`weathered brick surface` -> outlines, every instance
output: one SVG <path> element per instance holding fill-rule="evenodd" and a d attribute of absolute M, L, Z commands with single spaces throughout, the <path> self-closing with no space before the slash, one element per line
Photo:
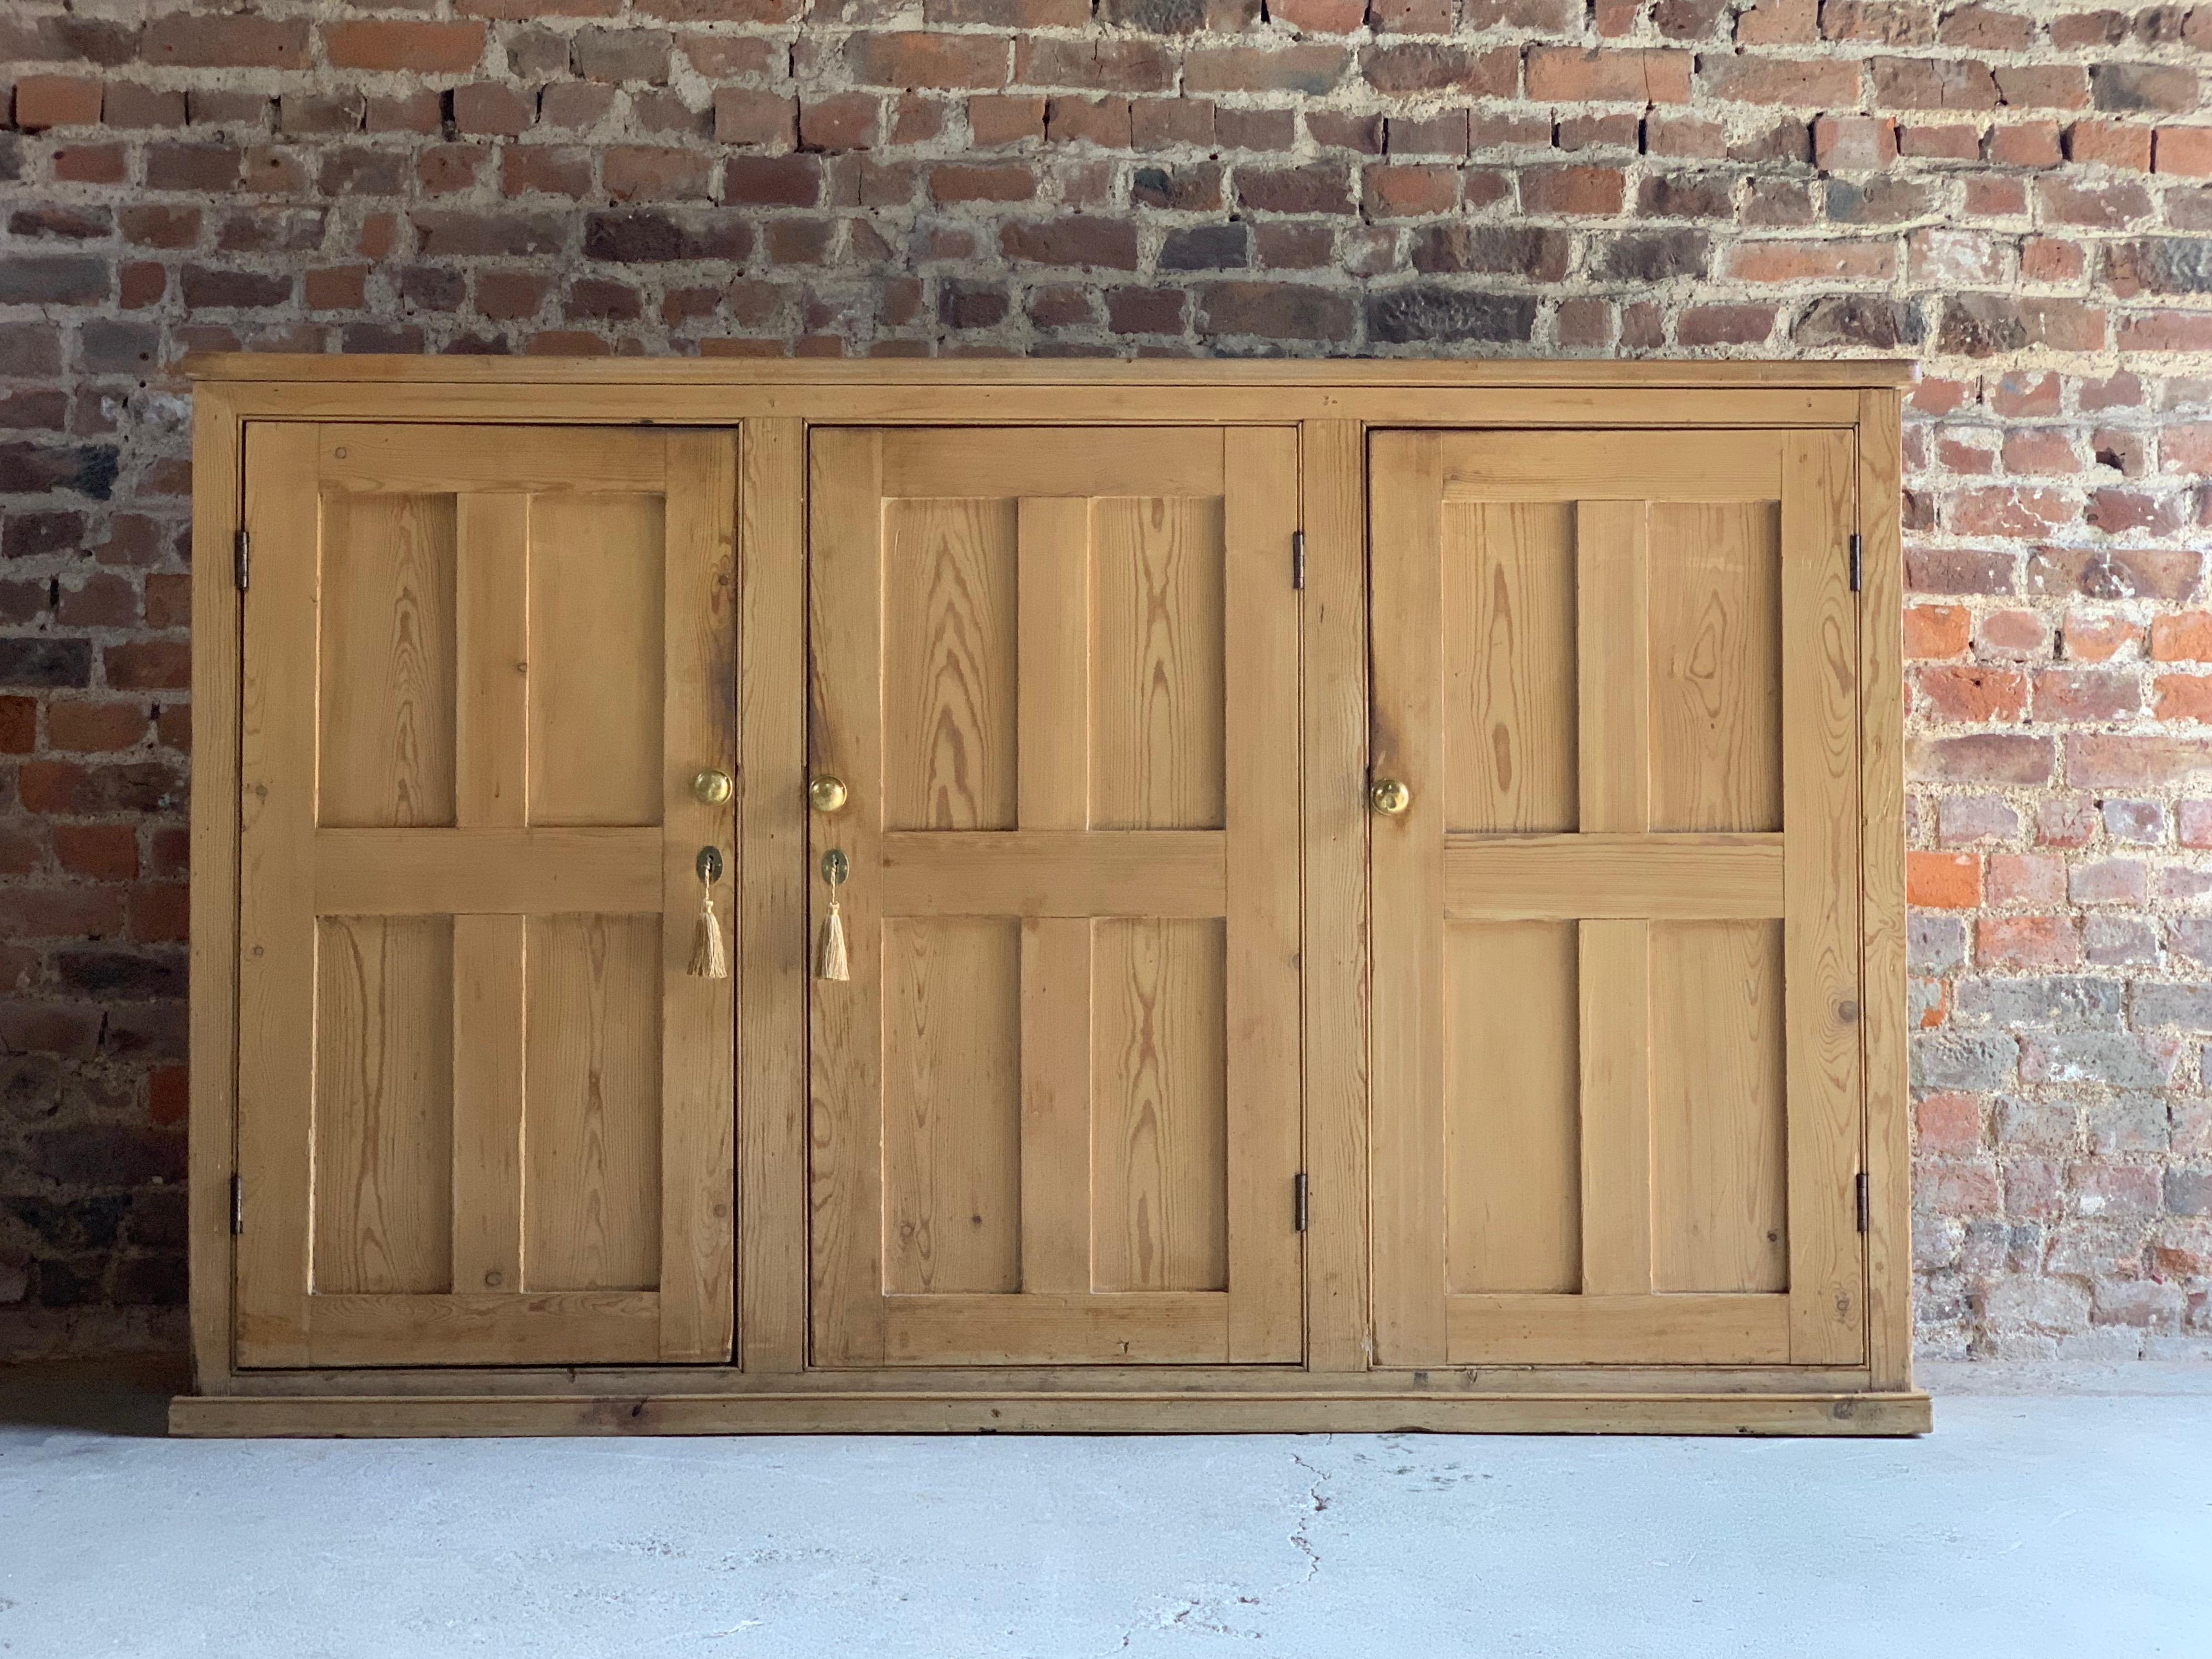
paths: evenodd
<path fill-rule="evenodd" d="M 81 6 L 12 0 L 0 23 L 0 1350 L 175 1340 L 180 1282 L 188 413 L 173 363 L 190 349 L 623 354 L 1913 356 L 1923 362 L 1906 437 L 1911 814 L 1919 1319 L 1932 1352 L 2212 1352 L 2212 3 L 2095 9 L 2070 0 L 395 0 Z"/>

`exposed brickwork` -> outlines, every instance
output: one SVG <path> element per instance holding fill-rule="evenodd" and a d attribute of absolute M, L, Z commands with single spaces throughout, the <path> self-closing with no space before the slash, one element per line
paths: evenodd
<path fill-rule="evenodd" d="M 1923 1332 L 1931 1351 L 2203 1352 L 2212 1341 L 2212 8 L 1836 0 L 292 0 L 242 7 L 13 0 L 0 17 L 0 1349 L 173 1340 L 180 1277 L 187 409 L 168 366 L 186 349 L 659 354 L 1912 354 L 1926 363 L 1908 432 L 1912 823 Z"/>

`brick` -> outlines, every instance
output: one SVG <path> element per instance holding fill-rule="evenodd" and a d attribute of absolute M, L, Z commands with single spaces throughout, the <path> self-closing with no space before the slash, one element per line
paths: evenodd
<path fill-rule="evenodd" d="M 266 19 L 250 14 L 222 15 L 175 11 L 157 16 L 148 25 L 141 40 L 140 54 L 148 64 L 198 68 L 305 69 L 308 67 L 309 31 L 307 21 Z"/>
<path fill-rule="evenodd" d="M 1186 90 L 1204 93 L 1278 92 L 1321 95 L 1331 91 L 1346 70 L 1346 54 L 1341 48 L 1312 42 L 1274 49 L 1251 47 L 1196 48 L 1185 56 L 1183 85 Z"/>
<path fill-rule="evenodd" d="M 1640 105 L 1683 104 L 1690 100 L 1692 58 L 1687 52 L 1540 46 L 1530 49 L 1526 58 L 1526 96 L 1535 100 L 1577 103 L 1595 101 L 1631 102 Z"/>
<path fill-rule="evenodd" d="M 1861 70 L 1857 63 L 1838 59 L 1721 54 L 1698 56 L 1696 76 L 1700 88 L 1708 96 L 1723 101 L 1785 106 L 1818 109 L 1856 107 L 1861 100 Z"/>
<path fill-rule="evenodd" d="M 1198 291 L 1198 326 L 1206 333 L 1222 336 L 1255 336 L 1262 338 L 1325 341 L 1349 339 L 1355 315 L 1349 297 L 1327 288 L 1304 283 L 1237 282 L 1208 284 Z"/>
<path fill-rule="evenodd" d="M 1904 620 L 1905 655 L 1911 659 L 1934 659 L 1956 656 L 1968 648 L 1972 614 L 1964 607 L 1944 605 L 1915 605 L 1906 608 Z"/>
<path fill-rule="evenodd" d="M 325 52 L 332 67 L 432 74 L 463 72 L 475 67 L 483 53 L 485 26 L 475 21 L 440 22 L 408 20 L 358 20 L 325 25 L 321 33 Z"/>
<path fill-rule="evenodd" d="M 34 74 L 20 76 L 15 82 L 13 112 L 15 126 L 26 131 L 43 131 L 50 129 L 97 125 L 101 120 L 103 94 L 99 80 L 67 76 Z"/>
<path fill-rule="evenodd" d="M 1966 910 L 1979 908 L 1983 896 L 1982 861 L 1978 854 L 1914 852 L 1907 854 L 1908 902 L 1926 908 Z"/>
<path fill-rule="evenodd" d="M 1009 47 L 1005 39 L 984 35 L 906 32 L 854 34 L 845 44 L 844 61 L 856 80 L 864 84 L 896 88 L 987 88 L 1006 85 L 1009 75 Z"/>

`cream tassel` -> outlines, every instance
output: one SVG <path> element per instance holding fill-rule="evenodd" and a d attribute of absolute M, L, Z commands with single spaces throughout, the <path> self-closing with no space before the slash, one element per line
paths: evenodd
<path fill-rule="evenodd" d="M 716 981 L 729 978 L 729 969 L 720 926 L 714 907 L 711 881 L 702 872 L 702 901 L 695 931 L 694 943 L 688 970 L 689 975 Z"/>
<path fill-rule="evenodd" d="M 844 981 L 850 980 L 849 957 L 845 931 L 834 884 L 830 891 L 829 913 L 823 927 L 817 958 L 817 977 L 824 981 Z"/>

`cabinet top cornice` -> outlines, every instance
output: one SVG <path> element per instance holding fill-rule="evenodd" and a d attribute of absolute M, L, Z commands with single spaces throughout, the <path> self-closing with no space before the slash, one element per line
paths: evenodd
<path fill-rule="evenodd" d="M 1901 360 L 1738 361 L 1625 359 L 1145 359 L 890 358 L 861 360 L 665 357 L 597 359 L 380 355 L 203 353 L 186 357 L 183 372 L 197 382 L 498 386 L 960 386 L 1432 388 L 1850 388 L 1908 386 L 1917 376 L 1917 364 Z"/>

